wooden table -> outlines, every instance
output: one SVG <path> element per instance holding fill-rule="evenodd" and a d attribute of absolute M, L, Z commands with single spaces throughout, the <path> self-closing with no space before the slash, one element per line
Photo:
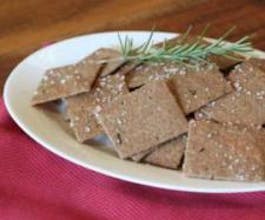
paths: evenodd
<path fill-rule="evenodd" d="M 219 36 L 233 25 L 238 27 L 236 31 L 230 36 L 229 40 L 235 40 L 244 35 L 253 35 L 253 42 L 255 47 L 265 50 L 265 1 L 259 0 L 135 0 L 133 1 L 127 0 L 29 0 L 25 1 L 17 0 L 10 1 L 2 1 L 0 8 L 0 89 L 1 92 L 6 78 L 13 67 L 21 60 L 30 53 L 48 43 L 74 36 L 87 33 L 111 30 L 149 30 L 155 25 L 157 30 L 177 32 L 184 32 L 190 24 L 194 26 L 194 33 L 201 31 L 206 25 L 210 23 L 212 27 L 207 35 L 210 37 L 215 37 Z"/>

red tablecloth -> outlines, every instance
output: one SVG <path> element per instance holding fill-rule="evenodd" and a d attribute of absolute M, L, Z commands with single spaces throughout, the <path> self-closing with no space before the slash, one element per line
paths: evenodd
<path fill-rule="evenodd" d="M 183 220 L 188 219 L 194 219 L 198 220 L 203 219 L 265 219 L 265 192 L 240 194 L 205 194 L 176 192 L 152 188 L 138 185 L 114 179 L 80 167 L 62 159 L 45 149 L 25 135 L 15 124 L 9 116 L 4 107 L 2 99 L 0 101 L 0 144 L 1 148 L 0 155 L 0 219 L 20 219 L 43 219 L 47 220 L 56 219 L 148 219 L 179 219 Z"/>

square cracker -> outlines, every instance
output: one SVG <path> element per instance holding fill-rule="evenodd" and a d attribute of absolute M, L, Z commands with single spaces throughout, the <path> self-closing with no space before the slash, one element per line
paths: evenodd
<path fill-rule="evenodd" d="M 259 89 L 265 89 L 265 73 L 260 65 L 257 65 L 253 64 L 253 61 L 247 61 L 249 62 L 244 62 L 236 66 L 229 74 L 228 78 L 231 82 L 232 80 L 233 85 L 237 91 L 242 92 L 255 91 Z"/>
<path fill-rule="evenodd" d="M 168 88 L 165 82 L 154 82 L 156 83 L 151 83 L 131 93 L 125 95 L 114 101 L 108 106 L 102 109 L 102 110 L 97 116 L 97 118 L 112 141 L 115 148 L 121 158 L 127 158 L 146 150 L 150 149 L 155 146 L 168 140 L 174 138 L 187 131 L 187 122 L 181 110 L 175 100 L 175 99 Z"/>
<path fill-rule="evenodd" d="M 129 88 L 134 89 L 132 88 L 137 88 L 151 81 L 156 80 L 164 80 L 169 78 L 178 73 L 182 74 L 180 73 L 186 72 L 186 69 L 184 65 L 180 63 L 173 62 L 167 61 L 169 62 L 153 62 L 155 63 L 149 62 L 143 63 L 136 68 L 129 72 L 126 80 Z M 181 42 L 182 38 L 180 37 L 177 37 L 166 40 L 167 46 L 173 46 Z M 163 46 L 164 45 L 164 41 L 156 44 L 154 45 L 159 48 Z"/>
<path fill-rule="evenodd" d="M 149 154 L 155 150 L 158 146 L 156 146 L 152 148 L 145 151 L 143 151 L 134 155 L 129 159 L 131 159 L 136 162 L 139 162 L 143 160 L 143 158 L 144 158 Z"/>
<path fill-rule="evenodd" d="M 85 93 L 70 97 L 66 99 L 67 105 L 67 115 L 70 121 L 70 126 L 73 131 L 76 138 L 81 143 L 102 133 L 102 129 L 96 121 L 92 112 L 94 108 L 93 101 L 93 95 L 90 93 Z"/>
<path fill-rule="evenodd" d="M 243 63 L 232 71 L 228 78 L 232 81 L 236 91 L 223 97 L 203 108 L 196 114 L 198 117 L 203 118 L 213 119 L 220 122 L 235 123 L 239 124 L 252 125 L 261 125 L 265 123 L 265 73 L 258 68 L 249 63 Z"/>
<path fill-rule="evenodd" d="M 97 59 L 100 59 L 99 51 L 95 52 L 81 61 L 76 64 L 47 70 L 36 91 L 32 99 L 32 104 L 34 105 L 44 103 L 78 94 L 81 93 L 90 91 L 95 80 L 99 72 L 102 65 L 96 62 Z"/>
<path fill-rule="evenodd" d="M 181 74 L 186 72 L 187 71 L 184 65 L 175 63 L 176 62 L 161 62 L 159 63 L 144 63 L 140 65 L 128 73 L 126 79 L 129 88 L 136 88 L 142 86 L 151 81 L 168 79 L 175 75 L 176 74 L 180 73 Z"/>
<path fill-rule="evenodd" d="M 264 71 L 265 71 L 265 59 L 255 58 L 250 58 L 248 61 L 255 66 L 259 68 Z"/>
<path fill-rule="evenodd" d="M 205 67 L 200 67 L 194 70 L 188 71 L 184 74 L 178 74 L 176 75 L 168 81 L 169 86 L 173 93 L 176 97 L 185 114 L 188 114 L 195 111 L 201 107 L 207 104 L 211 101 L 216 99 L 232 91 L 232 88 L 229 82 L 227 82 L 223 76 L 215 66 L 210 65 Z"/>
<path fill-rule="evenodd" d="M 102 49 L 98 50 L 98 59 L 99 59 L 103 60 L 105 64 L 100 74 L 101 77 L 107 76 L 115 71 L 125 63 L 125 61 L 122 57 L 120 52 L 117 50 L 109 48 L 100 48 Z"/>
<path fill-rule="evenodd" d="M 146 151 L 144 151 L 132 156 L 131 159 L 136 162 L 144 161 L 155 164 L 166 167 L 172 168 L 176 167 L 172 164 L 176 164 L 178 160 L 180 163 L 181 157 L 180 155 L 182 147 L 175 147 L 178 146 L 182 146 L 182 144 L 185 148 L 186 139 L 187 135 L 182 135 L 182 136 L 166 142 L 152 148 Z M 170 158 L 170 154 L 172 153 L 172 161 Z M 165 161 L 168 159 L 170 159 L 171 160 Z M 184 147 L 183 149 L 183 154 L 184 152 Z M 176 155 L 178 154 L 179 156 Z"/>
<path fill-rule="evenodd" d="M 114 74 L 126 75 L 132 71 L 141 64 L 138 62 L 129 62 L 125 64 L 119 68 L 115 71 L 114 70 Z"/>
<path fill-rule="evenodd" d="M 209 121 L 191 121 L 189 125 L 189 133 L 185 153 L 183 170 L 185 175 L 193 177 L 224 180 L 245 181 L 260 181 L 265 179 L 265 151 L 264 147 L 265 135 L 265 130 L 258 130 L 253 128 L 241 127 L 229 125 L 224 125 Z"/>
<path fill-rule="evenodd" d="M 100 78 L 97 82 L 95 86 L 90 93 L 85 93 L 70 97 L 66 99 L 67 105 L 67 115 L 70 120 L 70 124 L 78 141 L 83 142 L 96 136 L 103 133 L 101 126 L 97 122 L 93 113 L 96 107 L 110 102 L 114 99 L 120 95 L 129 92 L 125 83 L 124 76 L 116 74 L 117 75 L 109 75 L 104 78 Z"/>
<path fill-rule="evenodd" d="M 143 161 L 151 164 L 163 167 L 174 169 L 178 169 L 181 163 L 182 157 L 183 159 L 184 152 L 186 145 L 186 139 L 187 137 L 188 136 L 184 135 L 182 136 L 174 139 L 163 144 L 158 147 L 144 158 Z"/>

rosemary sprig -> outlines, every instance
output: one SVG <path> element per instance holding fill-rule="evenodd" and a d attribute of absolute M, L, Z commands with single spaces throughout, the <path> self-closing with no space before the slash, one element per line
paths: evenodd
<path fill-rule="evenodd" d="M 233 43 L 225 43 L 225 38 L 235 29 L 234 27 L 230 29 L 219 38 L 219 39 L 212 43 L 203 43 L 202 41 L 207 31 L 208 27 L 206 27 L 200 36 L 196 38 L 193 42 L 188 42 L 185 40 L 189 37 L 191 29 L 189 28 L 186 32 L 182 37 L 182 40 L 174 45 L 169 44 L 164 40 L 162 47 L 156 47 L 152 42 L 152 38 L 154 33 L 152 29 L 152 31 L 146 42 L 135 48 L 133 39 L 126 36 L 123 41 L 119 33 L 118 35 L 120 46 L 120 50 L 122 55 L 124 59 L 128 61 L 145 62 L 161 62 L 168 61 L 189 63 L 200 62 L 207 62 L 207 58 L 212 55 L 216 55 L 223 56 L 229 59 L 238 60 L 238 57 L 235 56 L 235 53 L 245 54 L 253 51 L 250 40 L 249 36 L 246 36 L 237 41 Z"/>

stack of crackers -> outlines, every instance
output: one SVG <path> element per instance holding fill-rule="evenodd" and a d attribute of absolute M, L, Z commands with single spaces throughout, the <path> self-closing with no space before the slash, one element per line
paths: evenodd
<path fill-rule="evenodd" d="M 182 170 L 185 176 L 211 179 L 243 181 L 265 181 L 265 60 L 253 59 L 245 60 L 239 64 L 229 62 L 230 73 L 228 75 L 221 72 L 229 65 L 225 58 L 220 57 L 210 64 L 199 64 L 194 67 L 171 62 L 155 63 L 129 63 L 124 61 L 118 51 L 110 48 L 101 48 L 75 64 L 48 70 L 45 74 L 34 94 L 31 104 L 41 106 L 62 99 L 66 104 L 66 119 L 77 140 L 83 143 L 100 135 L 105 134 L 109 137 L 117 154 L 121 158 L 177 170 Z"/>

